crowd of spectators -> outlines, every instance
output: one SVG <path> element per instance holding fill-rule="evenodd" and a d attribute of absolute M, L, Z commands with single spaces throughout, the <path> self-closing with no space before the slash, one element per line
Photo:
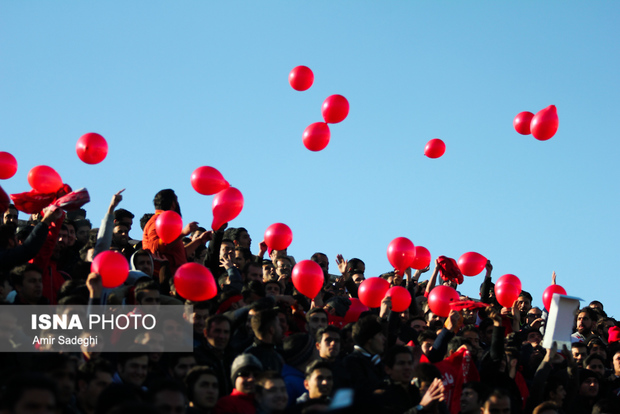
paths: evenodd
<path fill-rule="evenodd" d="M 542 348 L 547 312 L 533 305 L 531 294 L 523 290 L 511 308 L 501 307 L 495 298 L 489 261 L 479 298 L 459 298 L 475 305 L 452 311 L 446 318 L 435 314 L 428 307 L 427 295 L 438 283 L 455 284 L 451 280 L 443 281 L 437 263 L 427 281 L 422 277 L 428 269 L 380 274 L 392 286 L 406 287 L 413 299 L 405 312 L 392 311 L 391 297 L 384 298 L 380 307 L 355 314 L 359 286 L 366 279 L 364 262 L 357 258 L 334 257 L 338 272 L 330 273 L 330 258 L 318 251 L 309 259 L 319 264 L 325 277 L 322 291 L 314 298 L 306 298 L 295 289 L 290 276 L 296 261 L 286 250 L 269 250 L 264 242 L 252 253 L 250 236 L 244 228 L 223 227 L 210 232 L 190 222 L 177 240 L 166 244 L 158 237 L 155 224 L 158 215 L 167 210 L 182 212 L 175 192 L 167 188 L 154 195 L 154 211 L 139 218 L 143 239 L 130 239 L 136 215 L 119 207 L 122 191 L 114 195 L 100 228 L 93 228 L 83 209 L 67 212 L 52 207 L 19 221 L 19 213 L 12 204 L 3 214 L 0 229 L 0 299 L 4 306 L 53 304 L 101 306 L 114 304 L 126 307 L 128 313 L 146 305 L 186 305 L 185 321 L 193 331 L 192 353 L 166 352 L 166 345 L 175 335 L 174 330 L 143 335 L 124 352 L 107 352 L 104 348 L 85 348 L 80 352 L 46 352 L 20 340 L 18 325 L 0 315 L 0 342 L 22 352 L 0 353 L 1 411 L 8 413 L 140 414 L 145 413 L 243 414 L 336 412 L 367 413 L 500 413 L 569 414 L 620 413 L 620 324 L 605 313 L 603 304 L 596 300 L 576 312 L 572 346 Z M 174 271 L 189 261 L 207 266 L 218 285 L 218 294 L 208 301 L 193 302 L 179 296 L 174 286 Z M 103 288 L 100 275 L 89 272 L 92 259 L 105 250 L 121 252 L 132 270 L 124 284 L 116 289 Z"/>

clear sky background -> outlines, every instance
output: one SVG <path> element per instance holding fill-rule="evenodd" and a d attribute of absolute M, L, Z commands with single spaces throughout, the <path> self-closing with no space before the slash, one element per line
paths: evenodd
<path fill-rule="evenodd" d="M 87 216 L 97 227 L 114 192 L 126 188 L 121 206 L 139 216 L 153 211 L 152 198 L 159 189 L 174 188 L 179 197 L 184 219 L 210 228 L 212 196 L 201 196 L 190 185 L 191 172 L 201 165 L 215 166 L 245 197 L 244 211 L 229 225 L 246 227 L 253 239 L 252 249 L 255 254 L 267 225 L 284 221 L 295 233 L 289 251 L 299 261 L 320 250 L 329 256 L 331 273 L 336 273 L 335 254 L 364 259 L 368 277 L 391 270 L 385 251 L 392 238 L 404 236 L 429 249 L 434 259 L 442 254 L 457 259 L 463 252 L 476 251 L 492 260 L 494 281 L 505 272 L 518 275 L 538 306 L 554 269 L 569 295 L 604 302 L 607 313 L 620 318 L 618 187 L 620 147 L 617 130 L 620 102 L 619 1 L 574 2 L 416 1 L 192 1 L 20 2 L 4 0 L 0 2 L 0 150 L 12 153 L 20 163 L 16 176 L 0 184 L 9 193 L 28 191 L 27 172 L 38 164 L 52 165 L 72 188 L 86 187 L 91 195 Z M 350 114 L 344 122 L 332 126 L 331 144 L 319 153 L 309 152 L 301 142 L 305 126 L 321 120 L 321 102 L 331 94 L 343 94 L 350 102 Z M 519 111 L 535 112 L 552 104 L 558 107 L 560 125 L 556 136 L 544 143 L 516 133 L 511 122 Z M 81 162 L 74 151 L 77 139 L 86 132 L 99 132 L 109 141 L 109 157 L 94 167 Z M 288 72 L 299 64 L 313 69 L 316 83 L 307 92 L 295 92 L 288 84 Z M 427 140 L 440 137 L 447 145 L 446 155 L 433 161 L 422 154 Z M 466 279 L 460 290 L 476 298 L 482 275 Z M 140 238 L 139 225 L 135 225 L 130 237 Z"/>

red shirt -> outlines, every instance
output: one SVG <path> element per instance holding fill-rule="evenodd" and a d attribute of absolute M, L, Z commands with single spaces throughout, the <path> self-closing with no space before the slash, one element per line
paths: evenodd
<path fill-rule="evenodd" d="M 185 248 L 181 239 L 180 238 L 169 244 L 163 243 L 157 234 L 156 229 L 156 220 L 159 214 L 163 213 L 163 210 L 156 210 L 154 216 L 146 223 L 143 233 L 143 241 L 142 245 L 143 249 L 147 249 L 153 253 L 159 253 L 169 261 L 171 273 L 174 274 L 179 267 L 187 262 Z"/>

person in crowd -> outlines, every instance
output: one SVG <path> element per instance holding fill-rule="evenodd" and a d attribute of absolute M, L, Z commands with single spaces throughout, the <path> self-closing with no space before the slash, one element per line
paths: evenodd
<path fill-rule="evenodd" d="M 214 371 L 207 366 L 194 366 L 187 374 L 184 380 L 188 393 L 189 405 L 188 414 L 212 414 L 219 397 L 219 388 L 218 379 Z"/>
<path fill-rule="evenodd" d="M 221 397 L 218 401 L 214 410 L 215 414 L 223 414 L 227 413 L 234 414 L 252 414 L 256 413 L 255 391 L 256 391 L 256 379 L 259 373 L 263 372 L 263 367 L 260 361 L 254 356 L 250 354 L 241 354 L 233 362 L 231 369 L 231 379 L 234 385 L 234 388 L 231 394 Z"/>

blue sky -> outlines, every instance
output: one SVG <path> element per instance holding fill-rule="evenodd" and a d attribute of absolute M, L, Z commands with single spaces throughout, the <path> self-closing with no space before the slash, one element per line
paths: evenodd
<path fill-rule="evenodd" d="M 9 194 L 28 190 L 27 172 L 40 163 L 54 167 L 73 188 L 87 187 L 91 195 L 87 217 L 98 224 L 113 193 L 125 187 L 123 206 L 138 216 L 153 210 L 152 198 L 159 189 L 174 188 L 179 196 L 184 218 L 210 226 L 212 197 L 199 195 L 190 187 L 190 173 L 200 165 L 214 166 L 245 195 L 245 209 L 230 225 L 249 229 L 255 252 L 266 226 L 281 221 L 291 226 L 295 237 L 289 250 L 299 261 L 320 250 L 329 256 L 334 274 L 336 254 L 364 259 L 369 276 L 388 271 L 387 244 L 400 235 L 428 248 L 433 257 L 476 251 L 490 258 L 494 266 L 494 279 L 508 272 L 518 275 L 538 306 L 554 269 L 570 295 L 603 301 L 609 314 L 619 317 L 617 278 L 619 145 L 614 121 L 619 111 L 620 69 L 616 45 L 620 5 L 616 2 L 559 2 L 292 1 L 14 2 L 0 0 L 0 150 L 12 153 L 20 163 L 16 176 L 0 183 Z M 316 154 L 305 149 L 300 138 L 307 125 L 321 120 L 321 103 L 330 94 L 342 94 L 351 102 L 349 118 L 333 127 L 329 147 Z M 537 111 L 553 103 L 558 109 L 560 124 L 556 137 L 544 142 L 515 133 L 511 121 L 519 111 Z M 106 161 L 94 166 L 83 164 L 75 154 L 75 142 L 85 132 L 98 132 L 107 138 L 110 148 Z M 296 93 L 287 83 L 288 72 L 299 64 L 313 69 L 316 81 L 310 90 Z M 446 155 L 434 161 L 423 156 L 424 145 L 434 137 L 446 142 Z M 483 277 L 466 278 L 461 291 L 475 296 Z M 138 227 L 130 235 L 140 238 Z"/>

